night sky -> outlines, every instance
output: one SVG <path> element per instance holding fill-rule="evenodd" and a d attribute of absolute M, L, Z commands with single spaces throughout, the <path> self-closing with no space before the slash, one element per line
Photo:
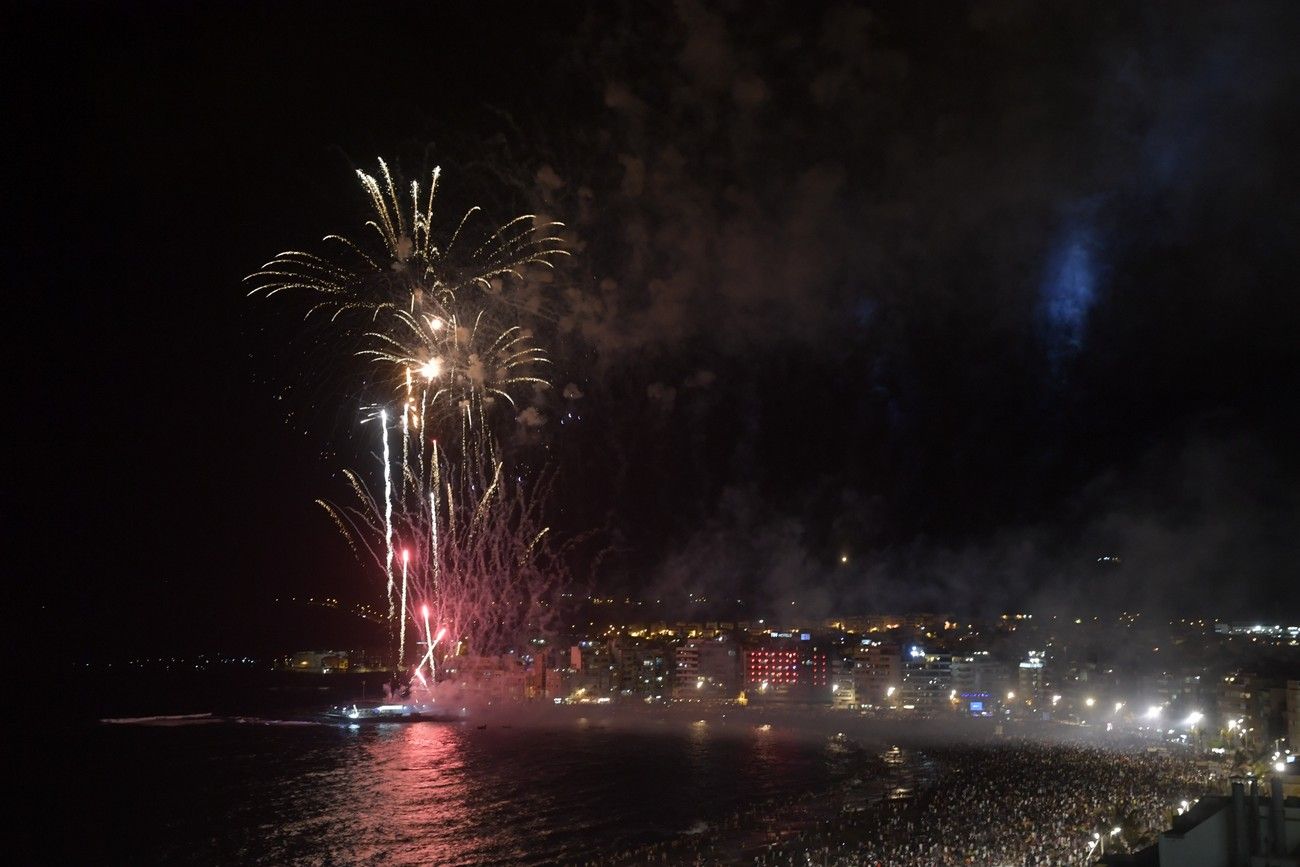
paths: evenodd
<path fill-rule="evenodd" d="M 371 12 L 351 6 L 119 4 L 94 10 L 27 4 L 5 16 L 11 207 L 4 243 L 11 303 L 8 520 L 15 610 L 39 615 L 76 651 L 273 646 L 302 612 L 273 598 L 310 593 L 373 601 L 382 585 L 354 561 L 312 499 L 340 494 L 339 469 L 368 460 L 355 402 L 294 338 L 299 307 L 246 298 L 242 278 L 278 251 L 359 229 L 367 204 L 353 174 L 383 157 L 414 179 L 442 165 L 447 218 L 478 202 L 496 219 L 538 211 L 570 225 L 576 254 L 547 291 L 552 316 L 537 328 L 555 358 L 554 390 L 542 403 L 547 460 L 558 473 L 551 519 L 564 536 L 589 535 L 573 566 L 584 592 L 682 600 L 692 592 L 747 613 L 857 611 L 1143 610 L 1300 617 L 1300 7 L 1291 2 L 1218 4 L 1030 3 L 803 5 L 685 2 L 674 4 L 433 4 Z"/>

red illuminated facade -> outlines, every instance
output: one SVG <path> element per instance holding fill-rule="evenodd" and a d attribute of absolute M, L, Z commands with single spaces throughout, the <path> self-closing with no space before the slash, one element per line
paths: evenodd
<path fill-rule="evenodd" d="M 801 684 L 824 687 L 827 683 L 826 655 L 821 653 L 802 653 L 798 650 L 774 649 L 753 649 L 746 652 L 746 684 L 767 684 L 772 687 Z"/>

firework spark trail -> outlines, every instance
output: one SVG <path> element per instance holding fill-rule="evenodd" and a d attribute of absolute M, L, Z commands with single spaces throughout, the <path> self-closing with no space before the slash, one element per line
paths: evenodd
<path fill-rule="evenodd" d="M 410 416 L 411 412 L 411 378 L 409 368 L 406 373 L 406 395 L 402 413 L 402 466 L 401 495 L 405 498 L 406 490 L 406 482 L 408 473 Z"/>
<path fill-rule="evenodd" d="M 403 668 L 406 643 L 406 616 L 408 592 L 408 574 L 410 555 L 409 549 L 403 549 L 401 599 L 401 610 L 404 614 L 400 619 L 400 628 L 398 648 L 398 667 Z"/>
<path fill-rule="evenodd" d="M 438 517 L 437 500 L 441 485 L 440 480 L 437 440 L 433 440 L 432 445 L 432 464 L 433 474 L 431 488 L 429 492 L 430 514 L 430 553 L 432 590 L 435 595 L 439 592 L 439 573 L 440 557 L 438 539 Z"/>
<path fill-rule="evenodd" d="M 389 616 L 390 626 L 394 615 L 394 602 L 393 598 L 394 582 L 392 566 L 394 556 L 393 541 L 392 506 L 392 490 L 386 410 L 381 410 L 380 415 L 383 444 L 384 497 L 384 521 L 386 545 L 385 571 L 387 579 L 387 593 L 389 605 Z"/>

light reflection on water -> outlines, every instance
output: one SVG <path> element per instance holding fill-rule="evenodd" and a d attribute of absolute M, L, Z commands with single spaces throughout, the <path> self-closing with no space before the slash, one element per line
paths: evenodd
<path fill-rule="evenodd" d="M 126 857 L 135 862 L 441 864 L 566 862 L 660 840 L 718 821 L 759 799 L 790 796 L 824 785 L 835 772 L 839 752 L 821 740 L 796 737 L 780 729 L 711 721 L 656 721 L 632 731 L 596 718 L 543 728 L 424 723 L 359 729 L 220 725 L 178 729 L 116 728 L 92 732 L 79 773 L 95 779 L 93 791 L 116 792 L 90 820 L 110 860 Z"/>

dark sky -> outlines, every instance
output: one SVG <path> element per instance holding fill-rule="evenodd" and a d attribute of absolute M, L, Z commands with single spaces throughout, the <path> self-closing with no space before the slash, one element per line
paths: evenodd
<path fill-rule="evenodd" d="M 309 591 L 369 600 L 380 585 L 353 562 L 312 499 L 338 494 L 338 468 L 365 458 L 349 396 L 292 386 L 310 375 L 280 343 L 293 328 L 294 307 L 246 299 L 240 279 L 277 251 L 360 226 L 366 206 L 353 172 L 384 156 L 414 178 L 441 164 L 449 216 L 476 202 L 500 219 L 534 209 L 570 224 L 576 255 L 547 291 L 554 318 L 537 324 L 558 364 L 546 435 L 559 476 L 552 516 L 562 532 L 598 531 L 602 568 L 575 567 L 602 592 L 742 598 L 753 613 L 797 602 L 809 610 L 1122 608 L 1300 616 L 1300 299 L 1300 55 L 1300 10 L 1293 3 L 1177 4 L 906 3 L 826 6 L 685 2 L 652 10 L 644 4 L 434 4 L 371 12 L 348 6 L 122 4 L 93 10 L 33 3 L 5 16 L 12 207 L 4 244 L 13 314 L 9 524 L 15 535 L 12 584 L 80 648 L 262 645 L 298 615 L 271 598 Z"/>

